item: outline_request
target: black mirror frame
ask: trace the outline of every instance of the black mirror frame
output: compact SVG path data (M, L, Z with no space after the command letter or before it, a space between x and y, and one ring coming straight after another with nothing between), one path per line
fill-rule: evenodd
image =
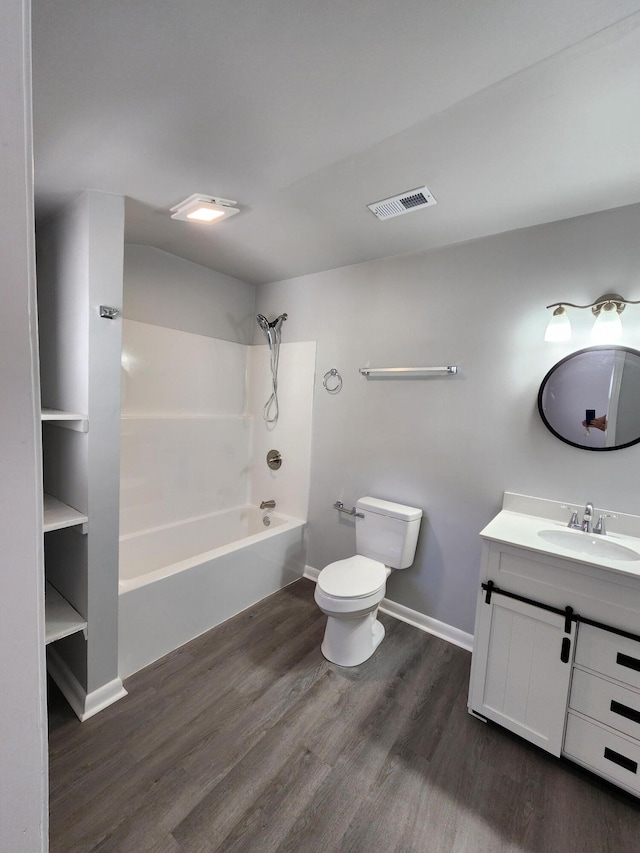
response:
M589 352L602 351L611 351L632 353L640 358L640 351L627 347L621 346L617 346L609 344L584 348L571 353L552 366L543 379L538 394L537 401L539 414L543 422L550 432L563 442L578 449L596 452L604 452L620 450L634 445L640 442L640 435L632 441L627 443L608 447L592 447L585 445L578 444L564 437L553 428L547 419L543 411L542 404L542 397L547 382L553 373L563 364L576 356Z

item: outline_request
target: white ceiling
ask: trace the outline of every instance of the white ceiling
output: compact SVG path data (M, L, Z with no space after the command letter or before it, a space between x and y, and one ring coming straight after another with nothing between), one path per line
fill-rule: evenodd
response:
M42 217L80 191L91 188L127 196L126 240L148 244L253 283L269 282L366 260L437 246L640 201L640 0L55 0L32 0L35 173L37 211ZM168 208L195 192L237 199L242 213L213 227L173 221ZM382 222L367 209L366 204L427 184L438 205Z

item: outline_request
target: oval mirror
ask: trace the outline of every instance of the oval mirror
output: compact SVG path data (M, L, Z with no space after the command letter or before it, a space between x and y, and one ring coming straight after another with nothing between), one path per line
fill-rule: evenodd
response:
M629 348L612 346L597 346L577 351L557 363L547 374L542 382L538 396L538 406L543 422L554 435L570 445L584 449L606 451L620 449L640 442L640 352Z

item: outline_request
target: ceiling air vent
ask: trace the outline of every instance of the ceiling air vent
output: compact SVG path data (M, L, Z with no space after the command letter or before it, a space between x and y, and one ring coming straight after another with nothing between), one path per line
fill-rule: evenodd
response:
M425 185L424 186L368 205L368 208L381 220L397 216L437 204L436 200Z

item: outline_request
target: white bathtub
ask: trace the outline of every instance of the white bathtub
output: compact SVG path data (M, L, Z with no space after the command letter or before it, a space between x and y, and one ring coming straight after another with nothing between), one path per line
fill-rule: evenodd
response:
M255 507L241 507L121 537L120 542L119 625L119 677L124 678L302 576L305 563L305 522L273 512L265 513ZM268 527L262 522L265 515L271 520Z

